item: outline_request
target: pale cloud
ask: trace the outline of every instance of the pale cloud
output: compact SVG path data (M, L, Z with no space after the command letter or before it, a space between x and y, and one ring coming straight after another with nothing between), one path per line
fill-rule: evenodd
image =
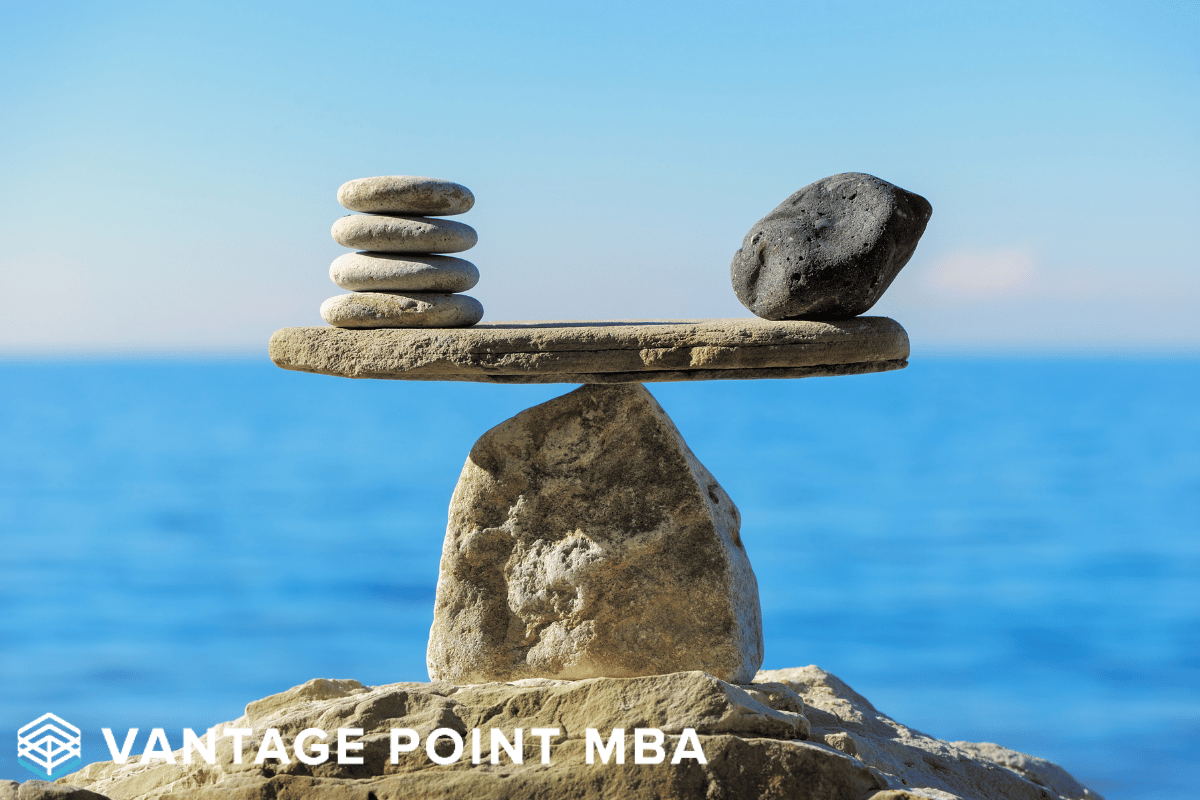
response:
M962 249L954 251L934 262L924 276L928 288L939 295L965 299L987 299L1022 296L1033 290L1039 284L1038 263L1032 251L1022 248L999 249Z

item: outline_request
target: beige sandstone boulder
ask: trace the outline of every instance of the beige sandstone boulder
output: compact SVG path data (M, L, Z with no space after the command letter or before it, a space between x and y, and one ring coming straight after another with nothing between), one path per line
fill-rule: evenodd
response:
M534 678L624 677L701 670L731 682L749 682L762 662L763 648L757 583L739 535L740 516L731 499L694 456L667 415L641 384L585 387L525 411L485 433L471 450L452 499L441 563L427 662L431 679L468 683Z
M350 680L317 680L250 704L241 719L213 726L218 735L226 728L249 728L241 764L234 764L232 738L219 739L215 764L182 764L182 750L166 761L93 764L54 783L0 784L1 800L96 800L97 794L68 794L70 785L116 800L309 800L439 798L574 800L578 798L663 798L797 800L1094 800L1098 798L1054 764L1000 747L936 740L893 721L834 676L813 666L759 673L753 685L735 686L696 672L623 679L600 678L573 682L541 680L467 686L444 683L402 683L372 688ZM306 765L295 758L294 739L306 729L360 728L363 763ZM472 729L482 730L479 764L473 763L470 745L454 763L436 764L423 746L436 728L450 728L469 743ZM587 765L586 729L597 729L607 740L618 726L626 731L624 763L598 758ZM638 726L662 731L666 758L658 764L636 764L632 733ZM279 732L290 762L271 759L255 765L255 756L271 728ZM493 765L490 732L494 727L510 741L523 729L522 763L516 764L501 744ZM391 761L391 728L416 730L421 746ZM694 730L705 762L690 757L670 765L671 755L687 729ZM559 728L549 740L548 764L533 728ZM433 753L448 757L440 746Z
M787 686L803 698L811 727L810 740L821 741L869 766L886 778L888 789L905 790L917 796L947 800L965 798L1020 800L1052 800L1056 798L1099 798L1056 764L990 743L946 742L902 725L874 708L871 703L836 677L815 666L799 668L759 671L755 681ZM903 794L877 796L874 800L904 800Z
M33 780L22 783L8 780L0 780L0 800L107 800L104 796L83 788L38 780Z

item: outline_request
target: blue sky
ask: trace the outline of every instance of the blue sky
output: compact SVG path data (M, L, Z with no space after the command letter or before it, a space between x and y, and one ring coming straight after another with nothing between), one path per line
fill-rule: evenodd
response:
M368 175L419 174L458 180L476 192L477 206L461 219L477 228L481 243L468 254L483 276L474 291L490 320L747 316L730 289L727 265L748 227L796 189L835 172L866 171L928 197L935 212L917 253L873 312L895 317L910 330L915 350L1200 350L1200 262L1193 241L1200 216L1200 12L1196 3L656 3L399 3L117 4L10 4L0 31L0 287L8 315L0 335L0 355L217 351L261 353L276 327L320 324L319 304L340 291L327 278L328 263L345 251L329 238L340 183Z

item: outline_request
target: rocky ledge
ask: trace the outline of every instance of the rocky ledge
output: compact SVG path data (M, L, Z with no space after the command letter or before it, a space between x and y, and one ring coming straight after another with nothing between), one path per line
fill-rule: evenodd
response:
M912 800L916 798L1038 800L1098 798L1057 765L995 745L940 741L891 720L832 674L810 667L760 672L749 686L729 684L702 672L573 681L532 680L460 686L448 683L401 683L371 688L354 681L318 679L250 704L241 719L213 726L214 738L228 729L252 729L243 735L241 763L235 763L235 737L217 738L213 764L192 753L191 764L183 764L183 750L143 763L136 753L124 764L96 763L53 784L0 782L0 800L194 798L396 800L403 798L708 798L810 798L814 800ZM313 766L299 760L293 744L308 731L304 753L314 761L311 729L327 732L328 761ZM348 755L362 763L337 763L337 729L352 729Z

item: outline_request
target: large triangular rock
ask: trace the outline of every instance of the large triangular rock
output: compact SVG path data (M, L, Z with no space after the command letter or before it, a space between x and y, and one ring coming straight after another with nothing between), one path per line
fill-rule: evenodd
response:
M730 498L689 449L668 416L639 383L610 386L590 385L525 411L487 432L472 448L451 502L428 652L428 670L433 680L475 683L532 678L629 677L699 669L729 682L749 683L763 659L758 586L739 536L740 515Z

